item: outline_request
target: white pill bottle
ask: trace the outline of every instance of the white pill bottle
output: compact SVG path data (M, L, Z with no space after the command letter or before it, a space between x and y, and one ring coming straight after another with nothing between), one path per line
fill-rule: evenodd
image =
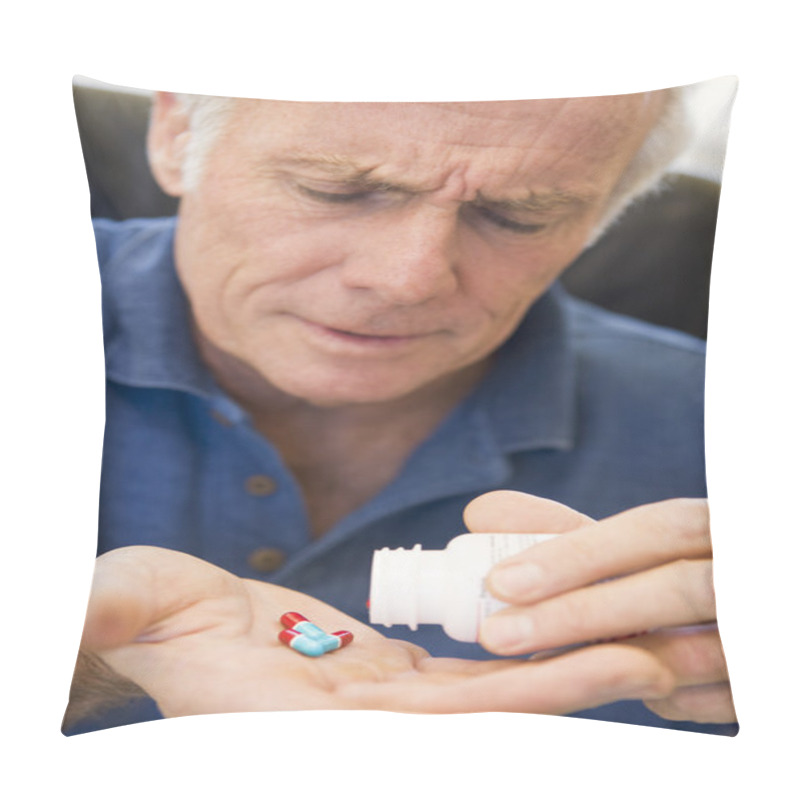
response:
M489 593L485 586L485 578L493 565L557 534L468 533L453 538L444 550L425 550L418 544L411 549L383 549L373 552L369 606L370 623L384 626L405 625L416 631L419 624L439 624L452 639L465 642L477 642L481 620L507 605Z

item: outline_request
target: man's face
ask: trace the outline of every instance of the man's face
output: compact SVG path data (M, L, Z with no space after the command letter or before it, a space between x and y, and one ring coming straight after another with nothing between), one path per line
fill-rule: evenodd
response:
M182 193L176 248L177 267L201 334L229 360L283 392L321 406L390 401L445 381L486 360L512 333L529 307L582 250L602 214L609 195L659 113L659 96L633 95L615 98L450 104L330 104L238 100L228 130L215 141L198 182Z

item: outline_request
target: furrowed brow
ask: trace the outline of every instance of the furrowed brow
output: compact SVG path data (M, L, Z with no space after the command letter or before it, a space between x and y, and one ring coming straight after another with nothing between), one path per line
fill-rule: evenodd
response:
M290 156L273 162L270 167L280 169L313 169L342 182L359 185L364 189L398 191L410 194L420 194L429 191L432 187L416 186L399 181L387 180L373 174L380 166L366 166L347 157L324 153L318 154ZM561 211L588 206L595 198L593 196L556 190L551 192L531 192L525 197L518 199L489 198L478 191L475 203L489 206L500 211L515 212L536 212L541 213Z

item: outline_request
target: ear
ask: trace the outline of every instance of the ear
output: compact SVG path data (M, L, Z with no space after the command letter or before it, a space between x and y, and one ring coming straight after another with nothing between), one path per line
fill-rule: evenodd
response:
M158 92L153 102L147 140L148 159L156 181L164 192L175 197L181 196L185 188L183 180L183 169L186 147L190 136L188 115L183 109L174 94Z

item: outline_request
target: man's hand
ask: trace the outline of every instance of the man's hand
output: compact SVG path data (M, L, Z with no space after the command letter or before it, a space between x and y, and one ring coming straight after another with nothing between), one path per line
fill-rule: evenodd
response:
M608 644L567 654L538 663L525 660L474 661L432 657L415 645L388 638L320 601L281 587L239 578L204 561L179 552L149 547L129 547L110 552L98 558L82 644L83 650L99 657L118 674L146 689L166 716L252 710L325 709L378 709L427 713L514 711L561 714L626 698L661 697L672 689L672 675L654 652L625 645ZM318 658L308 658L278 642L281 614L297 610L327 631L348 629L356 636L351 645Z
M465 522L472 532L570 532L569 536L547 540L494 567L486 582L494 595L512 605L484 621L479 638L486 650L501 655L520 655L539 651L544 664L549 651L581 644L585 653L607 646L593 642L615 640L620 651L638 649L653 655L671 676L675 688L660 698L641 697L653 712L667 719L720 723L736 721L724 655L717 628L707 504L701 500L672 500L636 508L598 522L557 503L517 492L493 492L477 498L465 511Z

